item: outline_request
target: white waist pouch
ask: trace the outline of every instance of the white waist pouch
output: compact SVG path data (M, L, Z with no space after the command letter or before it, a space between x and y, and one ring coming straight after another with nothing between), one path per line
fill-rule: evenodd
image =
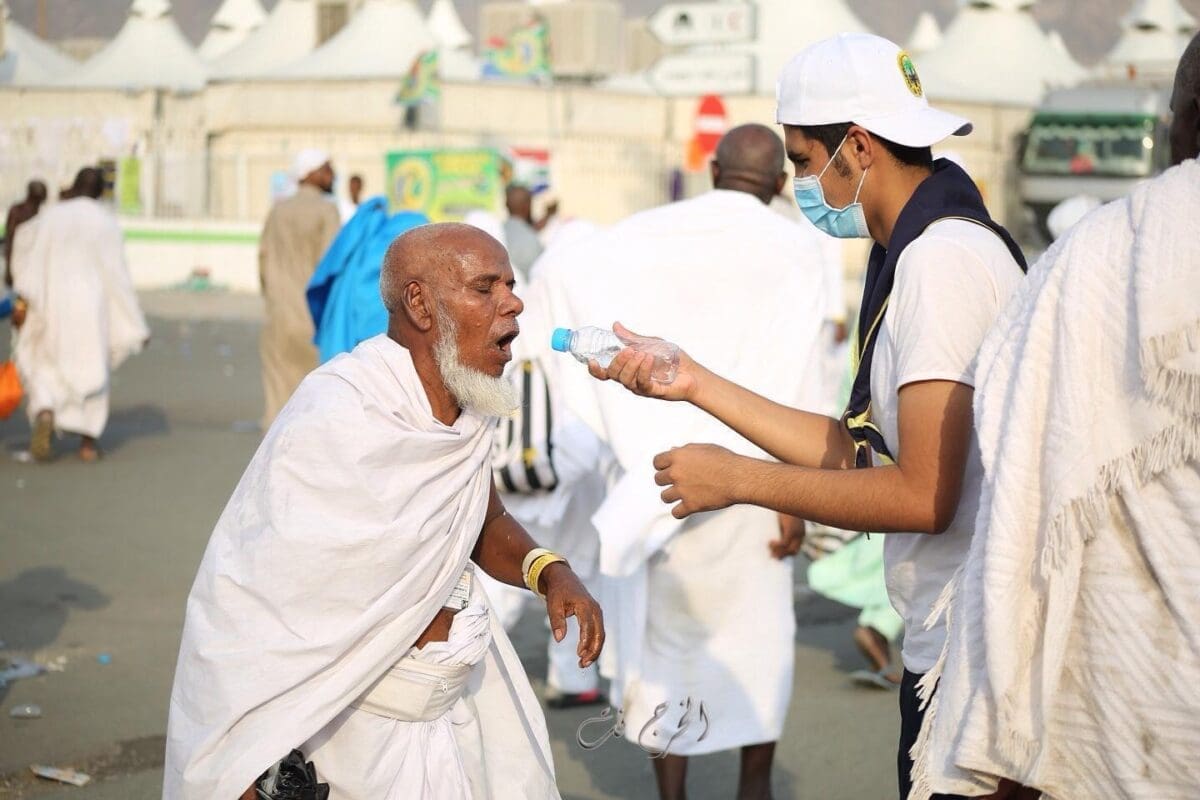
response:
M446 714L464 694L469 676L473 668L471 665L447 665L423 662L407 656L389 670L373 687L351 704L356 709L403 722L427 722L435 720Z
M485 601L479 602L473 579L473 569L469 564L446 603L447 608L462 609L455 615L447 642L433 642L401 659L373 686L350 706L383 717L405 722L428 722L438 719L447 713L465 693L468 680L475 665L481 662L491 642L489 614Z

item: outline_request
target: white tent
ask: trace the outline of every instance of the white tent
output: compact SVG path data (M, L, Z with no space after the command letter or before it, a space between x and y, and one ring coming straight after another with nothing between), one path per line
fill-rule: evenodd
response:
M288 64L295 62L311 53L318 46L317 0L279 0L264 22L241 42L213 64L212 73L218 79L262 76Z
M200 46L199 53L204 60L212 62L227 53L261 25L267 16L259 0L224 0L211 21L209 31Z
M960 12L946 28L941 46L916 60L916 66L925 91L934 99L1031 107L1038 105L1047 89L1074 85L1084 73L1065 50L1056 48L1031 15L1033 0L960 0Z
M452 0L434 0L427 18L427 26L440 48L452 50L456 50L469 47L472 43L472 37L463 24Z
M1071 86L1079 83L1088 77L1088 70L1076 61L1070 52L1059 30L1051 30L1046 33L1049 44L1053 51L1052 55L1058 60L1057 74L1061 76L1061 81L1056 85Z
M272 72L270 77L316 79L399 78L407 74L419 54L436 48L437 44L413 0L369 0L336 35L311 54L294 63L282 67Z
M111 42L76 69L57 80L57 84L78 87L96 87L126 89L160 88L184 91L195 91L203 88L207 78L207 68L175 23L168 0L134 0L127 21Z
M426 20L427 27L437 44L439 52L439 77L448 80L467 81L478 80L482 70L482 63L471 50L472 37L463 24L452 0L434 0Z
M1122 21L1124 31L1114 48L1096 69L1102 76L1113 77L1142 74L1169 77L1173 74L1179 58L1197 28L1197 21L1174 0L1140 0Z
M4 26L3 49L0 53L0 85L17 85L21 86L50 84L76 67L78 63L7 17L7 9L0 9L0 17Z
M912 55L918 55L935 50L942 43L942 31L932 12L924 11L919 15L913 30L906 45L908 52Z
M803 2L799 0L753 0L757 14L757 39L749 45L729 48L725 51L749 52L756 57L756 91L761 94L774 94L781 69L793 56L807 45L843 32L871 32L870 28L858 18L843 0L822 0L818 2Z

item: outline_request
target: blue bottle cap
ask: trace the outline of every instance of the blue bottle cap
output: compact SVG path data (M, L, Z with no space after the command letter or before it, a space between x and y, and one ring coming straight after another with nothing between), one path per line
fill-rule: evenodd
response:
M572 331L567 328L556 328L553 333L551 339L551 345L552 349L558 352L569 352Z

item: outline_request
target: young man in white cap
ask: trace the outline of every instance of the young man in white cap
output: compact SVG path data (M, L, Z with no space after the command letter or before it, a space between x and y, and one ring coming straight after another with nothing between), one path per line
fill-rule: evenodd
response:
M938 659L946 637L943 624L925 625L947 584L968 555L983 473L972 423L974 367L979 344L1022 279L1025 261L1013 238L990 217L971 178L951 161L932 159L930 146L949 136L969 133L969 121L929 107L913 62L897 45L873 35L845 34L808 46L785 67L779 83L777 114L796 173L795 194L802 211L820 229L838 238L868 237L874 240L861 304L857 345L859 364L849 407L839 420L775 404L712 373L683 354L677 379L667 386L650 381L651 357L626 349L604 370L591 364L595 377L615 379L641 395L688 401L723 421L783 463L748 458L711 445L689 445L656 456L656 480L677 518L747 502L843 529L886 532L885 565L890 598L905 621L899 767L900 796L907 798L911 784L910 751L922 723L916 684Z
M325 151L309 148L300 151L295 158L292 172L299 185L297 193L273 206L264 227L259 248L260 281L266 307L266 320L260 344L265 402L263 429L267 429L301 381L318 364L318 354L313 344L314 326L306 299L306 289L318 263L342 225L338 210L330 195L335 175Z

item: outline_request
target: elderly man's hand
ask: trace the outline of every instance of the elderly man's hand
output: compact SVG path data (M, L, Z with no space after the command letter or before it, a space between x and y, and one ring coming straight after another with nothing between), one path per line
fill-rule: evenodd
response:
M589 373L597 379L617 381L634 393L640 396L673 401L689 401L693 399L697 388L697 377L703 369L682 350L679 354L680 362L676 377L672 383L666 384L653 381L651 375L654 359L652 355L639 351L631 346L620 351L606 369L593 360L588 363ZM624 343L631 344L640 340L659 341L653 337L646 337L634 333L619 323L614 323L613 330Z
M592 598L574 572L564 562L557 562L546 567L539 580L540 588L546 596L547 612L555 641L561 642L567 633L566 617L575 616L580 628L578 651L580 668L586 668L596 661L604 644L605 636L602 612L598 603Z
M681 520L694 513L723 509L736 502L732 489L732 478L741 457L724 448L709 444L692 444L657 455L654 459L655 483L666 488L660 495L664 503L677 503L672 509L673 516Z

